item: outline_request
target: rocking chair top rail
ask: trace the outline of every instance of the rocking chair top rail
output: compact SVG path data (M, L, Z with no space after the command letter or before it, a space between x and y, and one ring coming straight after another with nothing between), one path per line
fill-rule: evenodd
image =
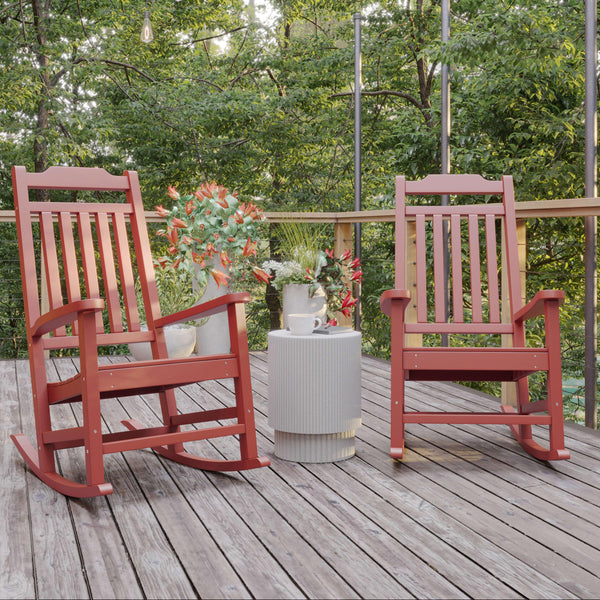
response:
M67 303L76 302L84 298L105 300L109 324L106 333L101 312L96 312L97 343L103 345L155 340L153 322L161 316L143 207L137 173L126 171L123 176L114 176L104 170L66 167L52 167L43 173L27 173L24 167L14 166L13 182L23 278L24 299L28 336L42 312L38 284L35 245L32 222L40 221L41 262L51 311L57 311ZM31 189L125 192L125 202L88 203L70 202L29 201L29 193ZM45 337L41 343L48 349L78 347L78 323L74 322L70 333L62 325L52 332L53 337ZM135 286L134 259L141 286L149 332L140 332L140 320ZM131 254L127 218L129 218L135 258ZM65 293L61 279L61 273L64 278Z
M395 289L407 289L406 269L410 262L415 266L416 315L415 322L405 324L406 333L472 333L514 334L514 319L509 323L502 323L496 225L498 220L502 223L503 241L503 263L508 283L511 314L520 309L522 303L520 275L517 252L517 235L513 185L511 176L505 176L499 181L488 181L477 175L430 175L419 181L408 181L402 176L396 177L396 240ZM447 195L502 195L502 203L466 205L406 205L406 197L411 195L434 196ZM444 278L445 271L451 276L451 307L452 322L447 322L446 311L447 302ZM427 291L431 286L427 269L433 271L433 323L428 314ZM470 321L465 320L465 289L470 289ZM468 248L468 259L466 264L463 258L464 248ZM413 222L411 232L407 231L407 221ZM463 247L461 229L462 224L466 242ZM468 277L468 285L464 288L463 277ZM450 248L445 249L446 238ZM480 245L484 253L480 258Z

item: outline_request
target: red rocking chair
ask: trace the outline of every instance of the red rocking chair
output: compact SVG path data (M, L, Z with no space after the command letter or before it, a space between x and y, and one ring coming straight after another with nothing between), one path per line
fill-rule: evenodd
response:
M564 445L559 316L559 306L564 302L564 292L555 290L539 291L526 306L522 303L513 184L511 176L504 176L501 181L488 181L477 175L430 175L421 181L406 181L403 176L396 177L396 223L395 289L384 292L380 302L383 312L391 317L391 456L398 459L403 457L405 423L508 424L517 440L528 453L541 460L568 459L569 454ZM455 381L500 381L517 382L516 406L502 406L498 412L417 412L405 410L405 382L414 380ZM427 196L456 195L501 196L502 203L441 206L432 204L406 205L408 195ZM475 334L495 335L504 339L502 346L442 346L441 337L457 335L465 337ZM545 346L533 348L526 346L524 322L541 314L545 320ZM540 371L547 373L547 398L530 402L528 376ZM549 448L544 448L532 439L532 425L544 425L549 427ZM499 267L502 263L509 294L509 307L500 305ZM433 334L436 346L421 347L422 335ZM408 289L406 272L416 262L416 276ZM504 261L501 261L500 238L504 241ZM450 289L452 300L448 303L446 287ZM510 317L501 319L502 309Z
M23 434L11 436L27 464L42 481L63 494L76 497L89 497L113 493L112 485L104 481L104 454L151 447L165 457L192 467L220 472L269 466L269 459L257 456L257 450L244 305L250 299L247 293L234 293L172 315L161 317L137 172L127 171L121 176L112 176L102 169L53 167L42 173L28 173L24 167L15 166L12 170L36 430L34 446ZM163 326L224 311L228 314L231 350L229 354L168 359ZM123 422L127 430L102 434L101 403L104 399L151 393L159 394L163 425L146 429L134 419ZM235 383L235 406L183 414L178 413L174 388L191 383L232 377ZM62 348L80 348L80 373L59 383L47 382L44 351ZM203 458L185 451L184 442L234 435L239 437L240 459L230 460ZM97 346L149 341L154 359L146 361L99 365ZM29 201L29 190L98 190L121 196L119 201L85 203L70 201ZM56 472L55 451L80 446L85 448L86 484L70 480ZM57 403L82 402L83 422L78 428L52 429L51 407ZM41 315L37 265L41 261L51 310ZM141 285L148 331L141 331L135 288L136 278ZM182 430L182 426L230 419L234 423ZM39 230L39 246L34 240Z

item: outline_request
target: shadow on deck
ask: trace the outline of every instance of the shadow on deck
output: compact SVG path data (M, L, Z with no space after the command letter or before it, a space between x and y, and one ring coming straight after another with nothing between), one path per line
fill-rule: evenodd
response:
M596 598L600 596L600 434L575 425L566 425L567 446L573 455L570 461L547 464L529 458L512 438L507 426L408 425L406 458L401 464L389 458L389 364L363 356L362 389L363 426L357 431L357 455L352 459L332 464L296 464L273 457L273 433L267 423L267 354L254 352L252 359L259 451L273 459L270 468L231 474L217 474L193 470L163 459L148 450L107 456L105 474L116 490L112 496L85 500L69 500L49 489L27 470L8 436L21 430L33 436L28 364L24 361L0 361L0 419L3 451L0 492L0 598L186 598L190 597L271 598L461 598ZM411 384L408 402L410 409L467 410L489 406L493 399L454 384ZM157 421L157 403L151 396L104 402L107 430L121 427L120 420L132 416L151 424ZM186 387L179 395L182 404L215 407L232 400L230 380ZM80 453L71 449L59 454L62 472L82 470ZM57 406L55 416L65 427L76 422L78 407ZM49 365L57 377L68 377L75 368L71 359L56 359ZM211 444L204 442L205 451L227 455L232 448L224 439Z

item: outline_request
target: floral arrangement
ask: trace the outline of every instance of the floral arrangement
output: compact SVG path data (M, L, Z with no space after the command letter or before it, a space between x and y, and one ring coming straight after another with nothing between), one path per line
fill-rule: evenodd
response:
M256 264L258 238L257 223L264 219L262 210L252 203L241 203L236 192L231 193L226 187L212 183L204 183L194 194L182 195L173 187L168 187L168 195L176 202L169 211L161 205L156 207L157 214L167 220L167 228L158 231L157 235L166 237L170 243L167 254L157 260L162 267L182 268L194 276L202 288L207 283L209 276L213 277L218 286L227 285L230 279L241 280L250 272L261 282L269 282L270 276ZM223 269L216 268L220 262Z
M281 290L285 284L309 284L309 295L313 296L319 286L325 291L327 298L329 324L336 325L335 313L339 312L348 318L357 301L352 295L352 283L361 282L363 274L359 259L353 257L348 249L340 257L336 257L332 250L318 251L314 253L314 261L311 266L304 267L297 258L306 259L305 255L301 257L296 256L294 260L280 262L271 260L263 263L262 267L271 278L271 283L276 289Z

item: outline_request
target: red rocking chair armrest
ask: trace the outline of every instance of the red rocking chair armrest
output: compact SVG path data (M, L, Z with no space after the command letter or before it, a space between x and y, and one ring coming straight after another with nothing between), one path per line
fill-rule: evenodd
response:
M189 308L155 320L154 327L163 327L170 324L178 323L193 320L199 317L206 317L226 310L229 305L237 303L249 303L251 298L247 292L235 293L225 295Z
M514 321L519 322L533 318L544 314L544 306L547 301L558 300L559 306L563 304L565 299L565 293L561 290L543 290L537 292L531 300L514 314Z
M380 296L380 307L383 313L389 316L391 312L391 307L393 302L401 302L402 307L406 308L411 298L410 290L397 290L393 289L391 290L387 290Z
M67 324L74 322L78 317L80 313L89 311L100 312L104 309L104 299L85 299L71 302L40 316L35 322L32 327L32 337L36 337L41 336Z

